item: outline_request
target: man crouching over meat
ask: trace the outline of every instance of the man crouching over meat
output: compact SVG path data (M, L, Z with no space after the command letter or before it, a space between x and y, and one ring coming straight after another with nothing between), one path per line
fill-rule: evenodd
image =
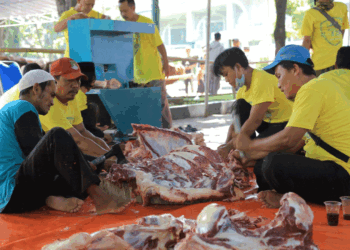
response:
M339 196L350 195L350 166L349 162L350 148L350 109L349 100L340 86L350 82L350 70L342 70L330 77L324 77L316 78L309 52L303 47L295 45L289 45L282 48L278 53L274 62L264 69L273 72L278 79L279 87L284 93L287 98L294 101L293 112L285 129L278 133L267 138L252 140L245 134L239 134L236 145L238 150L244 151L246 156L242 160L238 152L234 152L235 158L244 165L248 159L259 159L264 158L261 164L257 164L254 169L260 191L258 197L264 202L267 207L279 207L282 194L293 191L309 202L321 203L328 200L339 200ZM306 141L305 150L306 156L284 153L295 148L303 137Z
M118 207L124 206L115 201L99 187L100 180L93 170L94 166L89 164L84 157L71 135L62 128L53 128L44 135L38 115L46 115L53 104L56 90L55 80L48 72L41 70L32 70L23 76L19 83L20 99L6 104L0 111L0 136L1 140L0 149L0 213L20 213L34 210L46 205L56 210L68 212L77 212L81 207L84 199L90 196L94 203L98 214L118 212Z
M235 131L233 125L230 127L227 138L226 143L218 148L219 153L225 160L230 151L236 148L237 138L237 134L244 134L252 139L259 138L264 138L277 133L285 128L292 112L292 102L287 99L278 87L278 81L276 77L262 70L254 69L249 66L247 57L241 49L235 47L224 51L217 57L214 63L214 74L224 76L226 81L238 91L233 113L238 117L242 126L241 131ZM256 131L260 134L256 137Z

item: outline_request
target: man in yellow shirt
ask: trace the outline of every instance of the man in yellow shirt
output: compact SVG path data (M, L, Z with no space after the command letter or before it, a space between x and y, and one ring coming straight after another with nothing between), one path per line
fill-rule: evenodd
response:
M55 32L64 32L65 39L66 43L66 48L65 52L64 57L69 57L69 41L67 25L68 21L72 20L81 19L93 18L100 19L109 19L111 18L93 10L94 4L95 4L95 0L77 0L77 3L75 7L71 7L69 10L64 12L57 23L54 27Z
M134 39L134 82L141 87L161 87L162 121L162 128L170 128L172 125L172 119L166 94L166 88L164 78L169 76L169 66L166 49L162 41L157 27L155 27L155 34L135 34ZM152 20L146 17L139 15L135 12L135 4L134 0L119 0L119 9L122 16L126 21L154 24Z
M342 45L343 41L344 30L349 28L347 7L344 3L338 2L333 2L333 0L316 0L315 3L317 8L323 10L339 24L341 28L341 31L336 28L319 10L313 8L307 11L304 17L301 31L303 36L303 46L307 49L313 48L312 59L314 63L316 72L316 76L333 69L335 64L337 52Z
M234 47L224 51L215 59L214 66L214 72L217 76L222 75L229 84L238 90L234 107L234 112L239 118L242 128L240 132L233 129L233 125L230 127L227 139L225 144L219 147L218 151L222 157L227 158L230 151L235 149L238 134L244 134L252 138L256 138L256 130L259 134L257 138L262 138L270 136L284 129L289 119L292 112L292 104L278 88L278 82L276 77L264 71L251 68L248 63L248 60L244 52L239 48Z
M104 154L109 151L108 145L101 139L90 133L84 126L83 121L76 98L75 97L79 90L80 86L80 78L83 77L87 79L86 75L82 74L78 64L73 60L69 58L62 58L52 63L50 73L54 76L57 83L56 96L54 100L54 104L46 116L40 116L40 120L44 131L46 132L55 127L61 127L70 133L82 152L88 155L96 157Z
M282 194L289 192L296 193L306 200L317 203L322 203L329 200L339 200L339 196L350 195L350 165L349 161L350 149L350 108L349 101L338 84L338 79L336 75L333 79L321 78L315 78L312 67L312 63L308 50L301 46L295 45L289 45L282 48L278 53L274 62L264 69L273 70L279 82L279 86L288 99L294 100L293 112L285 129L275 135L262 139L252 140L244 134L240 135L240 143L236 145L238 150L244 151L247 158L240 158L239 154L235 151L235 158L244 165L247 159L259 159L264 157L260 172L254 169L259 187L258 197L269 207L279 207ZM296 147L307 132L308 138L305 146L306 156L284 153Z

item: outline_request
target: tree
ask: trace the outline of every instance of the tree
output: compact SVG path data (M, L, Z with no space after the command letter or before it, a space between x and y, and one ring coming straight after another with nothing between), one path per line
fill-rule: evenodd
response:
M275 0L276 10L277 17L276 20L274 35L276 50L276 55L280 49L281 48L284 46L285 46L286 32L285 25L285 19L287 4L287 0Z
M77 0L56 0L57 10L58 10L58 14L60 17L62 13L68 10L72 7L73 7L77 4Z

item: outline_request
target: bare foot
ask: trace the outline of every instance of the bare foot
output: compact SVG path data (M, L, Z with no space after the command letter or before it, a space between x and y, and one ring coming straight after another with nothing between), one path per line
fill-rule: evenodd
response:
M74 197L70 198L66 198L58 196L49 196L46 200L46 205L53 209L61 211L75 213L73 212L78 212L84 203L84 201L80 199Z
M263 203L267 208L278 208L281 206L280 201L283 195L278 193L274 190L269 190L265 191L262 191L258 193L258 197Z

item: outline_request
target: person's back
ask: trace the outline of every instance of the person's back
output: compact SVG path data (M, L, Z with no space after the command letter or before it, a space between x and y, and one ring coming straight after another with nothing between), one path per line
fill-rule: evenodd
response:
M209 51L209 60L211 61L215 61L215 60L219 54L220 54L224 51L224 47L223 46L220 42L221 38L221 34L220 33L216 33L215 36L215 41L214 41L210 44Z
M349 100L350 103L350 70L348 69L336 69L331 71L330 71L323 74L318 77L321 79L326 79L333 82L340 88L340 92L344 94Z
M348 129L350 122L350 109L349 100L344 93L340 83L345 79L342 76L338 77L336 76L331 79L325 78L324 77L315 79L302 86L296 97L293 108L293 113L290 120L291 127L296 122L300 123L303 122L305 127L312 124L308 129L313 133L318 136L324 141L341 152L347 155L350 155L350 130ZM314 140L308 139L304 148L307 157L324 161L331 160L344 167L350 174L350 164L342 161L315 144ZM311 105L305 105L306 102L317 104L313 106L313 110L306 110ZM298 121L294 121L294 116L298 116Z

